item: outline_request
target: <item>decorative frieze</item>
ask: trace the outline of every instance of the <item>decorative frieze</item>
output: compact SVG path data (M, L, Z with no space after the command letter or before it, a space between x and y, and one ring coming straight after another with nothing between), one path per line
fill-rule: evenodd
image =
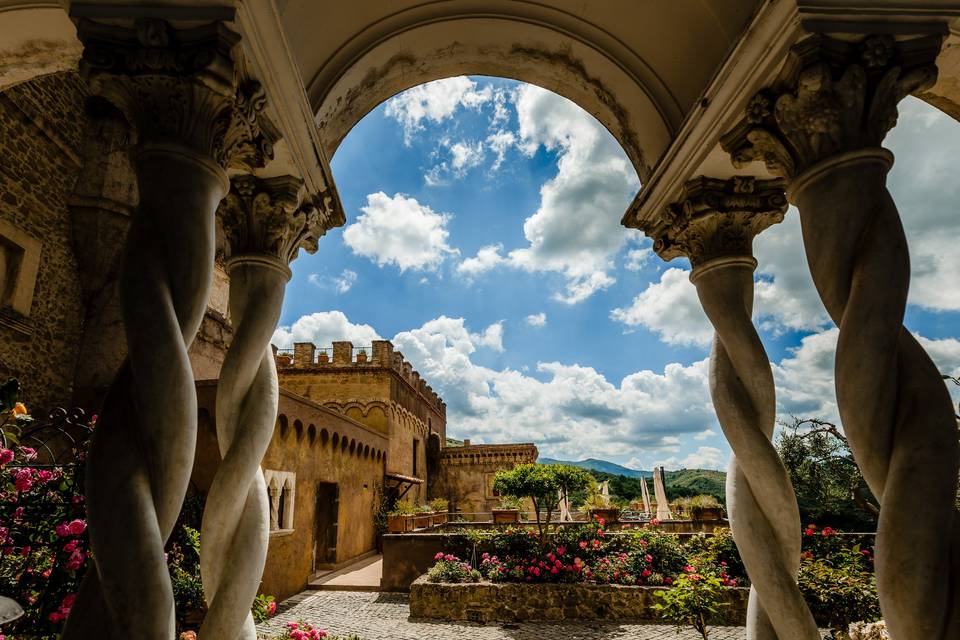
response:
M729 153L735 166L742 167L754 161L763 162L771 173L790 180L819 161L841 152L879 146L887 133L897 122L897 105L904 96L932 87L937 77L935 62L943 39L938 35L899 41L888 35L871 35L857 42L816 35L799 42L793 49L778 79L769 87L758 92L748 104L744 118L720 140L723 149Z
M719 257L732 256L752 256L752 239L766 228L782 220L787 209L783 180L759 180L752 177L735 177L728 180L715 179L701 176L686 183L680 200L670 205L660 219L647 223L641 223L637 226L654 240L654 251L665 260L688 256L694 267Z

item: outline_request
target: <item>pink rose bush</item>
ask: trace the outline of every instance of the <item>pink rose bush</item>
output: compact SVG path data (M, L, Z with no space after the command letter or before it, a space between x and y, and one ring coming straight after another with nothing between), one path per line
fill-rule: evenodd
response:
M284 634L280 636L280 640L318 640L322 639L331 640L363 640L359 637L352 634L348 636L331 636L328 632L301 620L294 622L292 621L287 623L284 630Z
M0 440L0 593L17 601L25 610L25 616L4 626L3 631L10 637L54 637L60 633L74 603L80 580L86 570L90 557L83 499L77 482L83 475L83 453L76 464L60 465L41 455L36 448L22 444L21 435L33 424L25 406L17 402L16 409L0 406L0 428L3 436Z

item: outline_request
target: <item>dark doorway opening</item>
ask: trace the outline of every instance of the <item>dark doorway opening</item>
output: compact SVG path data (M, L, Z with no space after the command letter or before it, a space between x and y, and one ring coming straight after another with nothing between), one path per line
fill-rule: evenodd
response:
M316 502L316 531L314 561L314 571L336 564L337 558L337 549L339 502L339 487L337 483L320 482L317 487Z

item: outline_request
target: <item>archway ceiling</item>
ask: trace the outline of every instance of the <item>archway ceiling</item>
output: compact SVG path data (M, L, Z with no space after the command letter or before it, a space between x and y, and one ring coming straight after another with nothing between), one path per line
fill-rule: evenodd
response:
M365 0L358 2L317 2L313 0L277 0L283 28L317 118L322 145L329 158L353 125L380 102L403 90L430 80L461 74L476 74L508 77L536 84L570 98L599 119L621 143L644 180L755 12L761 0L674 0L668 3L615 0L432 0Z

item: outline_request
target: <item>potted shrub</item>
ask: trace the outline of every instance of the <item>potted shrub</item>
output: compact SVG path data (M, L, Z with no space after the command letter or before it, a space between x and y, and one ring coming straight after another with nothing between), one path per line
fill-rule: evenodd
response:
M415 508L414 523L414 529L429 528L432 524L432 517L433 513L431 508L427 505L420 505Z
M363 363L367 362L367 354L365 349L361 348L357 353L356 360L357 363Z
M433 526L445 524L448 519L449 501L443 498L436 498L430 501L430 506L433 512L432 517L432 524Z
M691 498L687 497L680 497L670 502L670 509L676 519L689 519L691 516Z
M393 509L387 514L387 529L389 533L405 533L413 530L414 525L413 520L414 509L409 503L403 502L398 502Z
M612 505L608 497L598 492L594 492L588 495L581 509L589 512L591 520L597 519L601 519L608 523L619 521L620 509Z
M325 350L321 350L319 353L318 358L318 362L322 364L325 364L329 362L329 355Z
M508 471L498 471L494 477L493 489L500 494L529 498L532 504L541 541L546 542L546 535L550 528L551 514L558 509L561 495L568 496L591 487L595 480L585 469L567 465L521 464Z
M519 498L512 496L503 496L500 500L498 508L491 509L494 524L509 524L519 522L521 503Z
M698 495L690 499L689 508L690 514L693 520L706 521L716 521L721 519L723 510L723 506L715 497L708 495Z

